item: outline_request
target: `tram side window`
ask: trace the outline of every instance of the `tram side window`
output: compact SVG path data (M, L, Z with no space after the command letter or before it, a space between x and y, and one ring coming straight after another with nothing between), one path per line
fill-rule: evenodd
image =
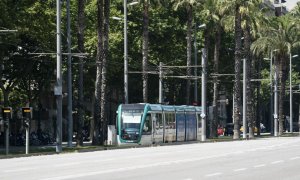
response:
M152 128L151 115L149 114L147 114L145 120L143 128L143 134L151 134L152 130Z
M156 121L156 130L163 129L162 116L162 114L156 114L156 118L157 116Z
M166 113L165 115L166 129L175 129L175 114L171 113Z

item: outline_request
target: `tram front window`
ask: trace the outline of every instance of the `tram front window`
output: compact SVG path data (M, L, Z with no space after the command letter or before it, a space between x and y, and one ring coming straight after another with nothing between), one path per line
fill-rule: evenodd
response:
M124 111L122 114L121 133L121 138L124 140L134 141L138 140L138 139L140 135L140 128L142 113L141 111Z

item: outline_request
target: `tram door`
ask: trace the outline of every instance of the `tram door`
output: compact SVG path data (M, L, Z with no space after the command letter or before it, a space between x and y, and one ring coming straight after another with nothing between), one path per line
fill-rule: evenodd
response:
M153 125L152 128L153 126L153 143L158 143L163 142L163 138L164 132L163 123L162 114L160 113L152 113L151 116L152 121Z
M153 125L151 115L149 112L146 116L145 121L142 128L142 135L141 142L139 142L143 145L145 145L152 144L153 140Z

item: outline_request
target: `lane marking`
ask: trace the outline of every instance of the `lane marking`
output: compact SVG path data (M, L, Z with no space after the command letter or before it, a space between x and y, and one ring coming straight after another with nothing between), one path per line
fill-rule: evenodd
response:
M209 174L205 175L205 177L211 177L221 175L223 173L218 172L217 173Z
M3 172L7 173L18 172L22 171L35 170L39 168L35 167L32 167L30 168L26 168L14 169L4 170Z
M235 169L234 172L243 171L248 169L246 168L238 168L240 169Z
M300 157L298 156L290 158L290 160L293 160L300 159Z
M60 167L69 166L78 165L81 163L75 162L71 163L67 163L54 165L54 167Z
M279 161L274 161L270 163L272 164L276 164L285 162L282 160L277 160Z
M253 166L255 168L263 167L267 165L264 164L261 164Z
M187 179L182 179L185 180L194 180L190 178L185 178Z

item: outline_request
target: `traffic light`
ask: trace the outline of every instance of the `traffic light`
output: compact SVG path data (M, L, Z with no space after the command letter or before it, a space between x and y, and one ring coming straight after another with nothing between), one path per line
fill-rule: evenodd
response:
M5 107L3 108L2 109L2 115L4 123L4 127L7 128L9 127L9 120L12 119L12 108L10 107Z
M22 110L23 124L25 128L29 128L30 124L30 120L32 119L32 108L30 107L23 107Z

